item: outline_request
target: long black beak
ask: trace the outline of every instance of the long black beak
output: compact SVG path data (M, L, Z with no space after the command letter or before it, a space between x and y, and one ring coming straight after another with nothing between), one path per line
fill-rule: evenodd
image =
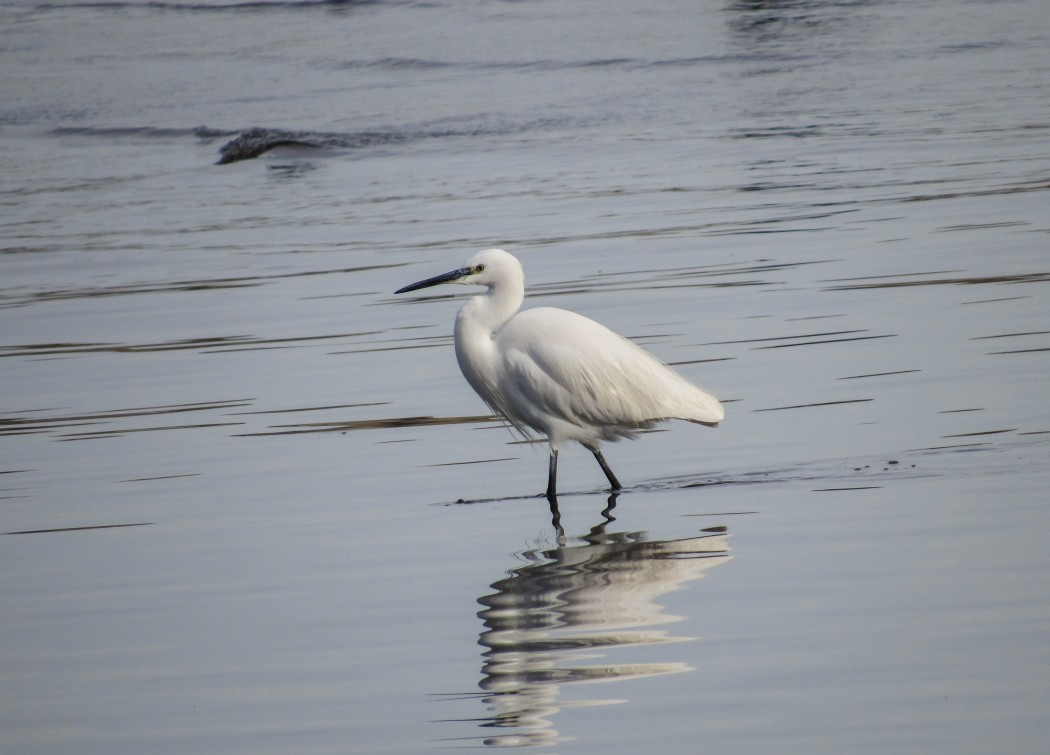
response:
M463 277L471 273L470 268L461 268L437 276L414 283L403 287L394 292L396 295L453 281Z

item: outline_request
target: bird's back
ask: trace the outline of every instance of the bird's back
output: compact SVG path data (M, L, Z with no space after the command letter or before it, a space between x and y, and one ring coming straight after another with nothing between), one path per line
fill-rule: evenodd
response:
M693 384L646 351L594 321L575 313L555 308L537 308L519 312L494 334L498 354L503 406L495 406L519 426L523 424L558 439L572 439L587 443L631 437L636 429L648 427L659 420L676 418L715 426L724 417L724 408L714 396Z

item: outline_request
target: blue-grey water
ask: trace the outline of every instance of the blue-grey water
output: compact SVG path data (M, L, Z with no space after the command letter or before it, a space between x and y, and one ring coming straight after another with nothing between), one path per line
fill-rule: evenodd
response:
M0 526L0 643L0 751L15 753L409 753L519 746L536 753L1044 753L1050 735L1050 7L1042 0L702 0L698 2L240 2L7 0L0 8ZM503 246L524 260L531 304L570 307L632 338L726 400L727 419L717 430L676 423L604 451L627 489L611 500L588 452L562 450L558 522L545 501L546 449L516 442L459 376L450 337L462 289L393 297L399 286L452 268L488 246Z

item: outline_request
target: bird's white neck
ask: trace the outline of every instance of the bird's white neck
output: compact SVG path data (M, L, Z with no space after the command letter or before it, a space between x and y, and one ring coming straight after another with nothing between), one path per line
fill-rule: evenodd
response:
M496 407L498 358L493 336L518 310L524 298L524 285L519 281L507 282L498 282L481 295L473 297L462 307L457 315L455 326L455 344L457 359L465 377L472 386L490 406Z
M476 337L480 333L490 335L496 331L516 313L522 304L524 296L524 287L520 284L498 282L481 295L472 297L461 309L457 316L456 325L457 339L462 328L469 328L469 332Z

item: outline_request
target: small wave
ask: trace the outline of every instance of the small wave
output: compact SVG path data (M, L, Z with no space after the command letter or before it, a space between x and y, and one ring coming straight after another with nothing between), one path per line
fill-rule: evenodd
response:
M226 164L256 157L274 148L288 146L311 148L352 148L399 143L409 140L407 135L394 132L324 133L295 131L289 131L256 127L244 131L220 148L220 158L217 164Z
M484 122L437 122L413 127L341 132L296 131L269 127L253 127L245 129L219 129L202 125L194 127L115 126L109 127L81 126L56 127L46 132L51 136L101 139L109 141L123 140L160 141L182 140L193 137L206 142L228 139L219 149L220 155L217 165L227 164L257 157L277 147L296 147L314 149L351 149L395 145L434 139L449 138L498 136L539 129L564 127L568 121L556 118L519 122L488 121Z
M70 136L109 139L128 138L143 138L151 140L178 139L183 139L189 136L196 136L202 138L217 138L237 133L236 131L219 131L203 127L189 128L173 128L142 126L127 126L123 127L59 127L52 129L48 132L51 136L65 137Z
M85 2L70 2L42 3L37 8L41 10L59 10L71 8L80 8L104 10L122 10L131 9L186 12L243 12L295 9L340 9L361 6L378 5L382 0L246 0L239 2L179 2L175 0L148 0L144 2L137 2L133 0L89 0Z
M429 60L425 59L396 57L385 57L374 60L360 61L349 61L342 63L338 67L348 69L378 69L401 70L431 70L456 67L458 64L446 61Z
M239 133L236 137L220 147L219 165L257 157L277 147L289 146L310 148L347 149L395 145L433 139L447 138L499 136L539 129L564 126L566 121L562 119L538 119L521 123L500 122L449 126L432 124L426 127L338 133L325 132L295 131L261 127L254 127L238 132L215 132L202 127L194 130L195 135Z
M650 60L627 57L617 57L574 60L541 58L537 59L500 61L478 60L444 60L398 57L384 57L373 60L352 60L341 63L339 67L349 69L380 69L414 71L457 69L472 71L530 71L548 72L568 70L606 68L639 69L675 66L684 67L703 64L723 62L725 58L715 57L696 57Z

